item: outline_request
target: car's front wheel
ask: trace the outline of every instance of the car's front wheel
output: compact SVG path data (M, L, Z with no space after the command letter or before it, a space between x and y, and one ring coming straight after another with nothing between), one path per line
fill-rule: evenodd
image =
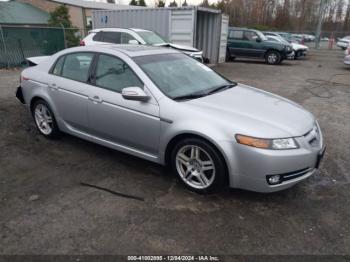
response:
M47 102L41 99L40 99L36 101L35 101L32 107L32 114L36 124L37 128L41 134L48 138L56 138L59 136L60 132L58 127L53 113L50 107Z
M175 146L171 156L171 163L173 171L178 176L185 186L193 191L200 193L209 193L216 192L223 188L227 180L226 181L227 175L226 166L223 158L216 148L212 145L204 140L197 138L189 138L181 141Z
M265 56L265 60L267 64L274 65L278 64L282 61L281 56L281 54L277 51L268 51Z

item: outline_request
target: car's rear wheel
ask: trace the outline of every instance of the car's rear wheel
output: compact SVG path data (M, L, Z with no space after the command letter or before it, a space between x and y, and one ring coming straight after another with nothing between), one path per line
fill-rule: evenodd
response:
M177 175L185 186L191 190L200 193L209 193L216 192L223 188L225 184L227 175L226 166L222 156L214 146L204 140L196 138L189 138L181 141L175 146L171 156L172 171L177 174Z
M32 114L36 124L37 128L41 134L48 138L56 138L59 136L60 132L58 127L53 113L50 107L47 102L41 99L40 99L36 101L35 101L32 107Z
M281 54L277 51L268 51L265 56L265 60L267 64L274 65L279 64L281 61Z

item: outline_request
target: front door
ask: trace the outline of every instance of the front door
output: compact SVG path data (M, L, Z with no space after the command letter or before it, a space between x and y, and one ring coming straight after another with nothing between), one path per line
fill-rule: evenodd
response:
M124 87L137 87L145 88L143 83L128 65L121 59L114 56L104 54L100 54L97 58L96 67L94 72L93 83L96 86L94 92L90 98L88 109L89 122L92 135L96 137L113 143L127 150L135 150L154 155L158 152L160 129L159 107L157 101L153 98L146 102L126 100L122 97L121 92Z

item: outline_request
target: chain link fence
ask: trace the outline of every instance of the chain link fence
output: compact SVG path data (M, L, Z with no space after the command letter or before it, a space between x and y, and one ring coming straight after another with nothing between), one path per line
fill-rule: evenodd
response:
M0 68L5 68L25 66L27 65L25 58L29 57L51 55L59 51L68 47L79 45L79 40L85 36L87 32L85 29L66 28L56 27L45 27L23 26L16 26L0 25Z

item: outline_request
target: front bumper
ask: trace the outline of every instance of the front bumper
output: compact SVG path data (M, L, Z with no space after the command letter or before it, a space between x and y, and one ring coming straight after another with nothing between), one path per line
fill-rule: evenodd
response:
M299 56L306 56L308 52L308 50L306 49L302 49L298 50L298 52Z
M336 43L337 46L341 48L347 48L348 47L350 43L348 42L344 42L340 41Z
M287 56L288 59L294 59L295 55L295 54L294 50L293 52L289 53Z
M239 144L235 142L227 142L222 144L226 155L226 160L229 166L230 180L230 187L237 188L266 193L278 191L286 189L294 185L316 173L323 157L325 148L323 144L323 138L320 130L318 127L318 142L314 143L314 139L309 133L296 139L301 148L289 150L268 150L251 147ZM272 175L279 175L283 178L279 184L271 185L267 182L267 178Z

